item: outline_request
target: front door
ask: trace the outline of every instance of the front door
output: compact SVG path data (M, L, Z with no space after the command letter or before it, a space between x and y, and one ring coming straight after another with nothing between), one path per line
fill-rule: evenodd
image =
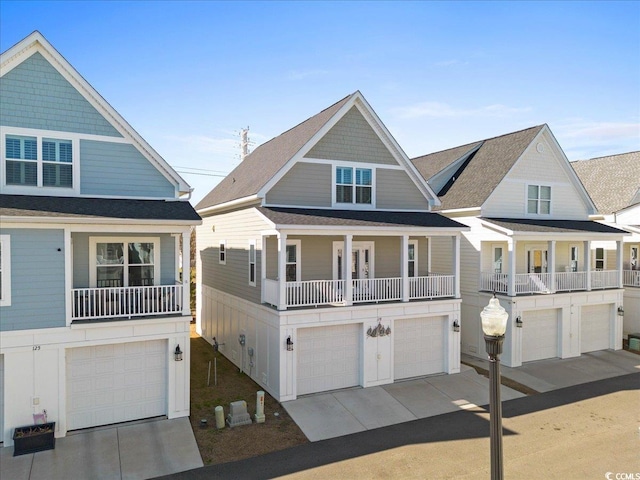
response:
M369 279L371 271L370 267L371 259L371 251L369 247L361 246L358 247L354 246L352 250L352 279Z
M547 251L540 249L532 249L528 251L528 273L547 273Z

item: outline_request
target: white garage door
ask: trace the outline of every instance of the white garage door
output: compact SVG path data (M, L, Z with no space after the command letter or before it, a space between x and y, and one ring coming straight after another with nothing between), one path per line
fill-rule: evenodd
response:
M522 318L523 322L522 333L522 361L525 362L558 357L558 310L555 309L522 312Z
M610 333L612 305L599 305L583 306L581 312L581 353L608 349L610 346Z
M346 325L299 329L297 333L297 394L300 395L355 386L359 384L360 344L360 325L356 324Z
M158 416L167 414L166 394L167 390L167 345L165 339L155 341L139 342L68 349L66 353L67 373L67 429L71 430Z
M445 340L444 333L445 317L437 317L435 318L424 318L395 320L393 333L394 339L394 376L395 380L445 372Z

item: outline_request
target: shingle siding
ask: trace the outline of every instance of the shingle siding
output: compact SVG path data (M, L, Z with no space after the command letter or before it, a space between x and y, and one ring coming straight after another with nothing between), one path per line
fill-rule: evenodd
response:
M44 57L40 53L36 53L3 76L0 85L0 97L2 101L0 112L0 124L8 126L119 137L123 137Z

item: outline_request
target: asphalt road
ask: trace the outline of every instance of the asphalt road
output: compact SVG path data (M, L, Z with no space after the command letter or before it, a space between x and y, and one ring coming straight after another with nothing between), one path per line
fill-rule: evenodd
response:
M504 470L506 479L605 479L630 480L640 480L640 373L633 374L575 386L523 398L503 402L504 454ZM323 441L311 443L242 461L204 467L162 478L178 480L217 479L260 479L284 477L294 479L437 479L444 478L467 479L490 478L489 416L486 409L479 407Z

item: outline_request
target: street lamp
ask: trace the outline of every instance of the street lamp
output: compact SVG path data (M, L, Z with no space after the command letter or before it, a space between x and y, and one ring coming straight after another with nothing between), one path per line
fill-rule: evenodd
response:
M502 412L500 396L500 383L499 356L502 352L502 346L506 329L508 314L501 306L495 294L481 313L482 328L490 364L489 376L490 384L490 433L491 455L491 480L502 480L504 476L503 470L502 433Z

